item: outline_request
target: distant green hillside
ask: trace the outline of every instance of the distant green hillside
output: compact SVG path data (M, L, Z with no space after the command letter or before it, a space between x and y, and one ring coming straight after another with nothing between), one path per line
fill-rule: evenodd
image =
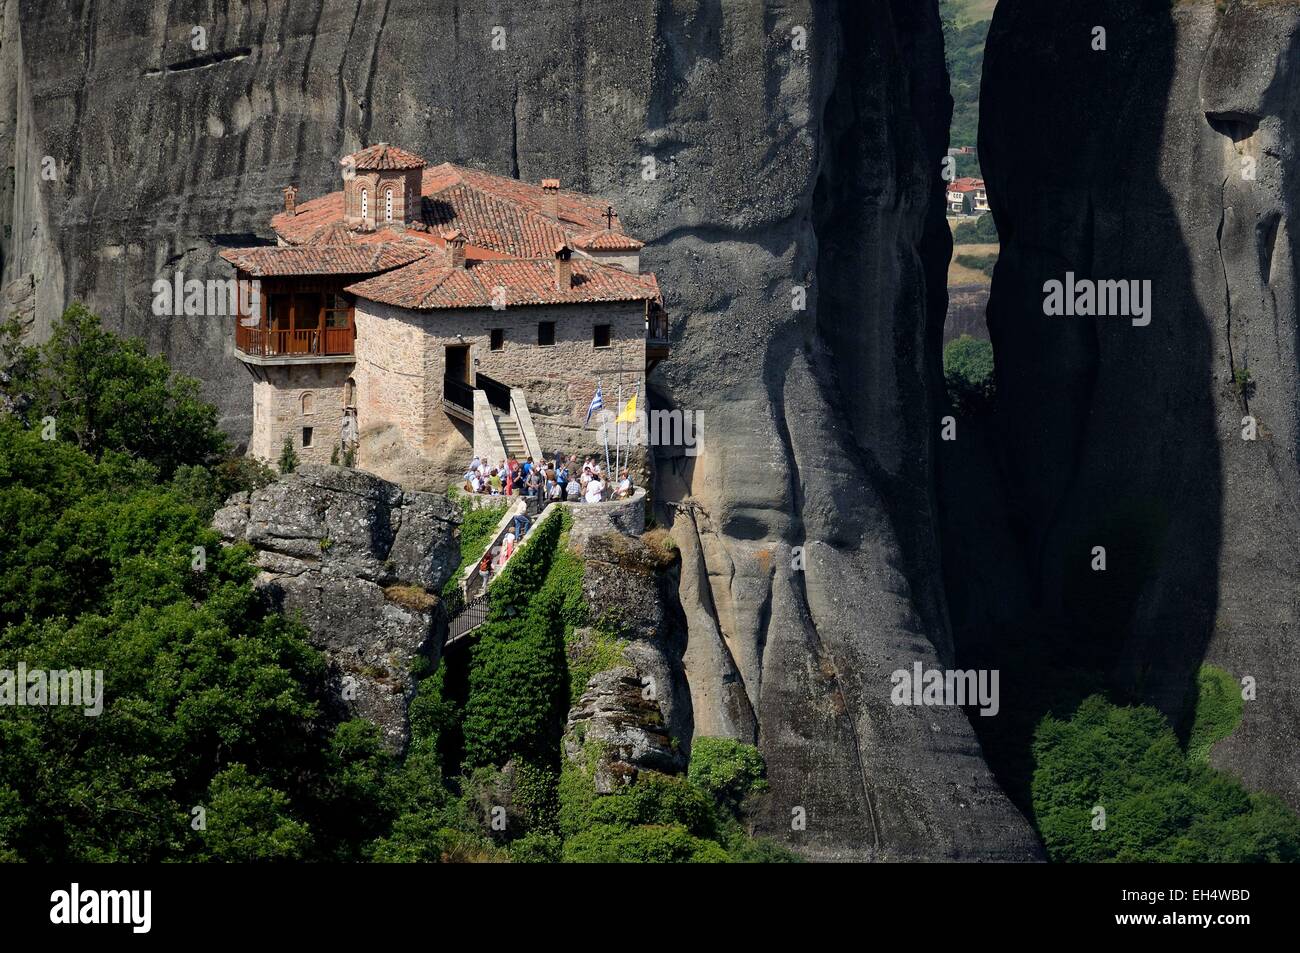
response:
M944 26L945 48L954 105L950 142L953 147L977 146L980 83L985 40L995 0L941 0L941 14ZM958 157L958 176L981 175L978 161L967 157Z

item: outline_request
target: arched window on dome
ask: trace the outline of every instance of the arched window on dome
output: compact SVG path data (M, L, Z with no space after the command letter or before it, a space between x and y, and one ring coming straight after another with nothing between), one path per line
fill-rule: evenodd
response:
M368 217L368 191L363 188L360 193L361 203L361 217L364 219Z
M385 216L387 222L392 222L393 218L393 190L389 188L385 190Z

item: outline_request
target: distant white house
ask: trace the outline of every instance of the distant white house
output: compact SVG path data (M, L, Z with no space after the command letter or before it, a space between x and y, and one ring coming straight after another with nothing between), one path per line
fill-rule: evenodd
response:
M969 216L979 216L989 211L985 182L981 179L967 177L958 179L949 185L946 191L947 214L952 217Z

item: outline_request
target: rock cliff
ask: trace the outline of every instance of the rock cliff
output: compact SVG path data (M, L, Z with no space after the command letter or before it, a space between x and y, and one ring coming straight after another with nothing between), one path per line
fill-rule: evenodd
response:
M457 565L459 549L454 537L460 521L460 511L443 496L409 491L368 474L339 467L305 465L259 491L234 496L216 515L213 526L230 542L246 541L255 548L261 573L255 583L272 603L289 615L300 614L313 645L327 654L332 694L344 713L375 721L392 747L402 749L408 740L407 706L416 689L411 670L419 654L437 663L446 634L446 619L435 596Z
M655 495L683 555L679 584L690 638L683 659L696 733L756 740L767 757L773 790L760 830L815 858L1024 858L1039 852L1032 830L992 780L967 716L957 709L894 707L889 699L892 670L953 662L940 565L932 471L941 386L938 366L949 237L936 195L950 109L935 0L792 0L788 3L615 0L544 6L476 1L357 0L324 4L293 0L220 8L130 0L104 4L4 0L0 63L0 136L14 174L3 196L3 279L40 328L74 295L202 380L235 435L248 432L248 376L233 358L229 320L150 315L150 284L161 276L228 277L215 252L259 238L287 183L311 196L335 186L338 156L381 138L439 158L535 180L550 176L614 202L630 231L648 240L642 264L658 274L672 320L673 356L652 377L651 403L700 413L703 454L691 457L660 447ZM807 829L791 830L796 808L807 814ZM40 178L46 156L58 175Z
M992 287L988 322L996 356L998 407L988 443L960 440L944 451L945 543L954 628L961 653L996 663L1028 641L1049 645L1057 661L1097 665L1114 690L1157 705L1185 728L1202 660L1258 682L1239 729L1214 749L1212 763L1300 807L1300 704L1292 687L1300 658L1300 594L1296 246L1289 215L1300 198L1300 6L1247 0L1220 3L1000 0L988 37L982 97L981 159L1003 246ZM1152 308L1149 326L1114 317L1044 317L1044 283L1071 271L1081 278L1150 281ZM1094 548L1106 549L1106 570L1093 570Z

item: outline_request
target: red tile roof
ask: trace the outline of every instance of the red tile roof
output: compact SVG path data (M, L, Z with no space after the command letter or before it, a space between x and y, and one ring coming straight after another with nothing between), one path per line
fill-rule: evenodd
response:
M426 191L422 206L422 219L424 224L436 233L454 227L463 233L468 245L496 250L518 258L542 257L550 254L552 248L566 237L564 230L553 221L540 214L464 183L458 183L431 194Z
M525 259L473 261L465 268L451 268L442 255L430 255L415 264L350 285L345 290L365 298L400 307L420 310L483 307L492 307L495 288L504 287L506 306L649 300L659 301L659 289L654 274L634 275L616 267L585 259L572 259L572 287L564 292L555 287L556 266L553 259Z
M305 246L269 246L224 250L220 256L240 270L255 277L322 274L361 275L372 274L410 264L424 257L432 250L428 247L408 242L388 242L372 244L329 244Z
M955 191L964 193L978 189L982 189L986 186L984 180L970 177L956 179L949 187L949 191Z
M561 237L573 241L573 235L607 230L623 235L616 214L611 225L605 218L607 203L599 199L568 191L557 192L558 220L549 218L543 211L543 187L447 163L424 169L422 180L423 197L420 222L407 229L408 234L430 229L435 233L452 225L464 232L469 246L481 248L514 257L544 257ZM280 212L270 222L280 238L292 245L309 243L320 228L343 221L343 192L339 191L297 204L296 213Z
M574 247L587 251L638 251L643 247L643 243L625 234L606 229L599 229L574 236L573 241Z
M341 165L350 165L357 170L365 171L378 170L401 170L423 168L428 163L421 157L383 142L360 150L340 160Z
M644 244L622 232L617 216L608 219L606 201L571 191L549 191L535 184L446 163L423 168L420 219L412 224L363 231L344 225L342 190L297 205L296 211L276 214L270 223L286 245L279 249L231 250L222 256L252 274L371 273L388 270L389 274L355 283L349 290L375 300L415 309L491 306L493 287L505 286L509 305L599 301L657 300L658 288L653 275L635 275L585 259L573 259L574 286L566 293L554 290L554 249L565 244L587 251L638 251ZM416 168L424 165L424 159L382 143L349 156L358 168ZM454 230L463 237L469 267L452 274L446 263L444 236ZM295 248L307 254L297 256L282 253ZM555 205L555 218L546 213L547 204ZM365 269L348 272L364 262Z

